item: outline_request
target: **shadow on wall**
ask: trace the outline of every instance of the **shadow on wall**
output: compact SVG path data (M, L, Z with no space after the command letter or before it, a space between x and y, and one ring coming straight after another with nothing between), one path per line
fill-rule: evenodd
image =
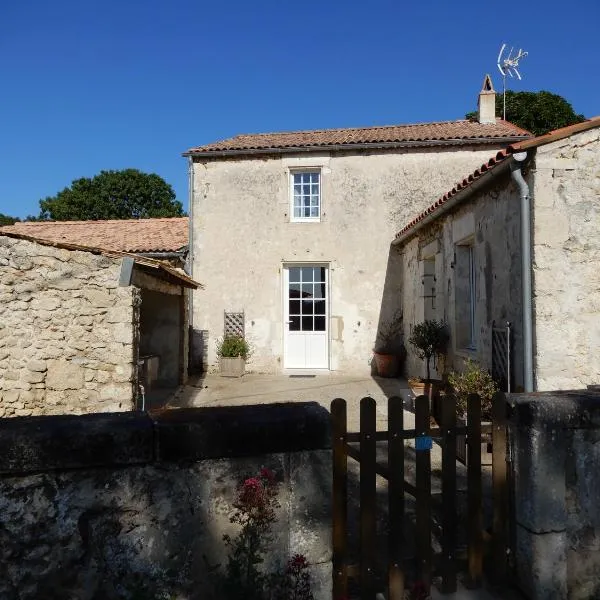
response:
M403 315L402 292L403 268L402 254L397 246L390 245L387 264L376 335L374 342L374 351L378 353L396 355L400 360L399 365L400 369L395 375L399 375L403 370L403 363L406 353L403 331ZM375 365L372 361L372 374L377 374Z
M199 375L205 373L208 365L208 346L209 334L208 330L201 330L193 329L190 325L189 334L189 340L190 346L189 350L188 373L191 375Z

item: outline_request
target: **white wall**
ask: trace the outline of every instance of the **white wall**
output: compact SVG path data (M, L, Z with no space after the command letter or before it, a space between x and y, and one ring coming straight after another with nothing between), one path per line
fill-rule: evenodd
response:
M600 382L600 129L594 129L538 148L535 160L533 203L533 262L534 274L533 289L535 313L535 352L536 390L575 389Z
M276 372L281 370L283 347L281 266L287 262L329 263L331 296L331 369L349 372L367 372L379 321L382 297L399 299L398 273L388 265L390 244L395 234L407 221L454 185L458 179L483 164L497 149L478 147L474 149L429 149L380 153L312 154L266 158L262 157L199 162L194 163L194 243L194 278L205 285L205 289L194 294L194 329L208 331L208 363L215 363L215 339L223 333L223 311L246 311L246 333L255 347L255 353L247 368L262 372ZM289 169L302 166L322 167L322 219L320 223L289 223Z

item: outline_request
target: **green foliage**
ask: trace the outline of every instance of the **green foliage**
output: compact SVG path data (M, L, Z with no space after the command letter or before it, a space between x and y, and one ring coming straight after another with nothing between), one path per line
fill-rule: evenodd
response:
M40 220L93 220L171 217L184 216L181 202L177 201L172 187L156 174L148 174L135 169L126 169L119 171L102 171L92 178L81 178L73 181L71 186L61 191L55 196L40 200Z
M237 357L241 357L247 360L251 354L251 347L247 340L243 336L227 335L217 341L217 356L229 358Z
M492 397L499 389L489 372L481 369L477 363L469 359L465 360L465 370L460 373L453 370L449 375L448 380L453 389L456 396L458 414L465 414L467 410L467 398L469 394L478 394L482 401L482 415L487 421L491 416L491 409Z
M582 114L576 114L571 104L561 96L544 90L536 92L506 90L506 120L536 135L541 135L555 129L582 122L586 120ZM503 116L503 100L502 93L496 93L496 116ZM477 112L472 112L467 114L465 118L472 120L477 120Z
M0 226L12 225L13 224L20 221L20 219L15 217L11 217L2 213L0 213Z
M434 320L427 320L423 322L415 325L409 338L409 342L416 350L419 358L426 360L427 370L427 379L430 379L430 362L432 357L445 355L449 339L449 335L446 323Z

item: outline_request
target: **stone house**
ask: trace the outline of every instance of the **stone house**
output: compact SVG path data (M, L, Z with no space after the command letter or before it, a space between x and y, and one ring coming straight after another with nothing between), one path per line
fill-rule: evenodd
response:
M125 411L139 407L139 361L147 356L158 357L156 387L174 387L185 381L187 370L187 311L185 290L199 286L181 271L164 262L123 252L32 238L23 234L3 231L0 235L0 416Z
M495 353L492 347L493 327L503 327L508 320L512 326L512 389L531 391L578 389L600 381L600 140L600 117L515 144L495 155L400 229L391 247L400 255L405 336L409 336L412 326L426 318L444 319L451 327L451 342L446 366L460 369L462 360L470 357L489 370ZM409 352L408 372L420 376L423 364Z
M390 240L412 214L426 206L426 199L442 192L455 182L456 174L474 169L494 151L531 136L527 132L494 116L495 95L488 76L479 97L479 119L395 126L245 135L194 148L184 153L190 164L190 245L193 278L201 280L207 289L193 298L194 359L211 366L216 362L215 340L223 334L225 313L244 313L246 334L255 348L250 368L262 372L279 372L283 369L325 369L347 372L368 372L374 346L402 315L388 309L398 293L398 281L388 279L394 265L388 265Z

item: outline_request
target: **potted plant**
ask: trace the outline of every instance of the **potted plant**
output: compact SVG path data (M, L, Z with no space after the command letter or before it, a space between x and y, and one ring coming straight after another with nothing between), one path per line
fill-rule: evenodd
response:
M251 353L250 345L243 336L235 335L226 335L217 341L217 354L219 358L220 371L220 375L226 377L241 377L245 371L245 364Z
M481 415L482 421L491 421L491 409L493 396L499 389L497 384L493 379L490 373L482 368L474 361L466 358L464 370L462 372L452 371L448 376L448 381L451 386L456 397L457 409L457 413L461 418L466 418L467 408L467 399L470 394L477 394L481 399Z
M375 372L378 376L390 378L399 376L400 367L405 356L406 352L403 342L403 319L402 314L399 310L390 319L386 321L380 326L375 343L373 360L372 364Z
M439 417L439 406L438 399L443 383L441 380L435 380L431 379L431 362L432 358L438 359L445 356L449 339L447 324L442 321L432 320L425 320L424 322L416 324L413 328L412 333L409 339L409 343L415 348L418 357L426 361L426 379L422 380L428 392L433 413Z

